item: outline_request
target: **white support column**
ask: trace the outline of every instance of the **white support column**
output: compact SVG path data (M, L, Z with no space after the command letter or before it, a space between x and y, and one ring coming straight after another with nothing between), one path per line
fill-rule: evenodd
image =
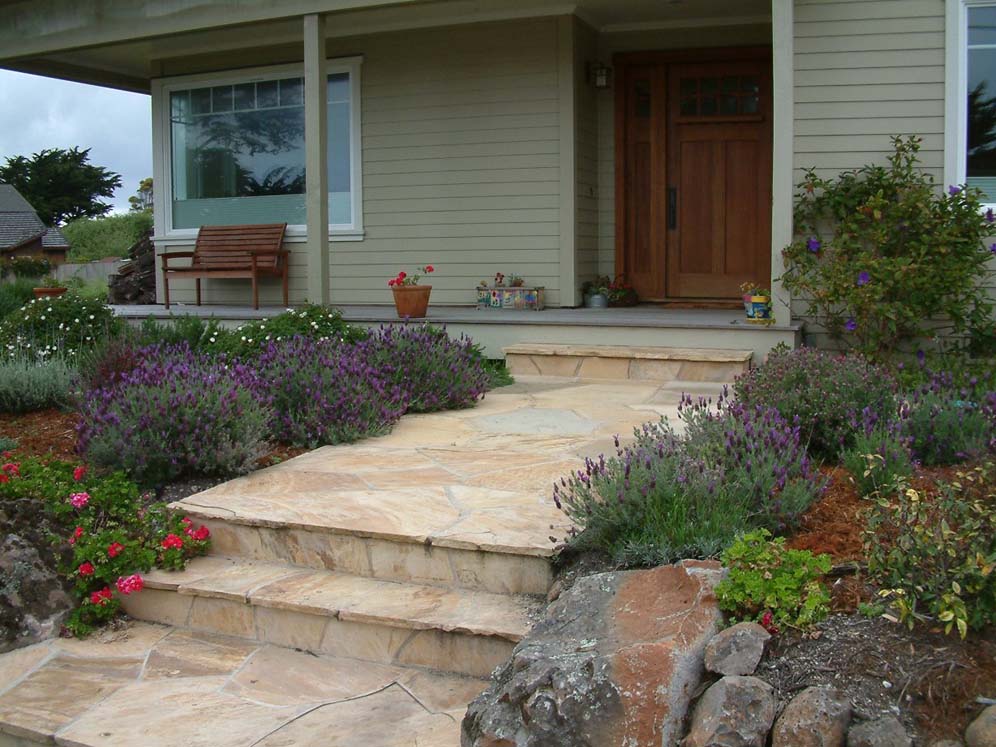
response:
M308 273L307 294L308 302L324 304L329 302L329 225L327 147L327 68L325 44L325 17L317 14L309 14L303 18L306 176L307 268Z
M772 236L771 259L772 278L771 283L773 313L778 324L787 324L791 321L790 296L782 283L776 281L784 272L783 250L793 239L793 200L794 190L793 167L794 145L794 0L772 0L773 88Z
M559 234L560 250L559 259L560 307L570 307L577 305L576 258L577 211L576 204L577 175L576 170L576 119L574 49L574 17L569 15L558 17L558 48L557 53L558 69L559 111L559 165L560 169Z

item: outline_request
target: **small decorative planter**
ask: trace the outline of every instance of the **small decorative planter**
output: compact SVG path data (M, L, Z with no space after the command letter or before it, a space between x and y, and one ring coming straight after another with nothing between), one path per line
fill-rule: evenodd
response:
M771 322L771 305L769 296L745 296L744 298L747 321L751 323L767 324Z
M432 288L432 285L397 285L392 288L397 313L400 318L425 318Z
M67 287L49 287L37 287L33 288L33 293L36 298L47 298L60 296L66 293L68 289Z
M609 304L607 296L601 293L595 293L588 295L585 299L585 307L590 308L607 308Z
M615 292L609 299L609 307L632 307L638 305L639 301L639 297L635 291L631 289L620 292Z
M477 307L481 309L488 308L493 308L527 310L542 310L545 306L545 289L541 287L498 287L492 288L480 287L476 288L477 296Z

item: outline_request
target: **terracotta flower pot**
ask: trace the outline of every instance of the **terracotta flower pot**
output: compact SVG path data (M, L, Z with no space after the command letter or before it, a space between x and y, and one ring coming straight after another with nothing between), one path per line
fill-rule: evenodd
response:
M392 288L396 308L399 318L425 318L432 286L428 285L408 285L406 286L396 286Z
M66 293L68 289L67 287L33 287L33 293L36 298L44 298L61 296Z

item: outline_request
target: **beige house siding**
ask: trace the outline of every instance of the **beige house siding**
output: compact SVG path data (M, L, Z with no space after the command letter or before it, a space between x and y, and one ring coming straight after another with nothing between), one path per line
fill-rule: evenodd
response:
M610 65L613 55L619 52L734 46L770 45L771 41L771 26L766 24L681 28L663 30L608 33L599 35L599 59ZM598 120L597 124L598 146L598 273L615 276L615 145L614 106L617 81L613 81L613 88L598 91Z
M361 241L334 241L330 248L331 301L345 304L392 303L386 280L403 269L409 272L423 264L435 264L433 304L472 304L476 283L498 272L521 274L529 284L545 285L549 305L560 303L560 260L559 111L556 17L328 39L329 57L363 54L362 98L363 218L366 237ZM206 303L246 303L248 283L207 281ZM294 243L291 247L291 302L305 301L307 283L304 244ZM279 303L279 284L263 283L262 303ZM192 301L192 284L177 282L176 300ZM245 63L238 55L228 55L227 68ZM288 62L280 53L270 56Z

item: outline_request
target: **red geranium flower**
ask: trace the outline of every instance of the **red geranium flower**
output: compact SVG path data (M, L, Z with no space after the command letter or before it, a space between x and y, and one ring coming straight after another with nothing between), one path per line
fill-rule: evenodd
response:
M19 464L15 463L7 463L2 466L2 471L8 475L16 477L20 475L19 468Z
M210 532L207 527L202 525L195 531L191 535L195 540L199 541L203 541L207 540L210 536Z
M82 526L77 526L74 531L73 535L70 538L68 543L73 544L83 535L84 530Z
M183 538L173 533L170 533L162 540L161 545L164 549L182 549L183 545Z
M81 576L89 576L94 574L95 570L94 566L89 562L85 562L79 566L78 571Z
M10 479L8 475L5 473L0 472L0 484L4 483L8 483Z
M107 551L108 557L113 558L117 556L121 551L125 549L123 545L117 542L115 542L108 546Z
M90 602L95 605L102 606L112 599L113 593L109 587L105 586L103 589L93 592L90 596Z
M79 465L74 469L73 474L73 479L78 482L82 480L86 476L88 467L85 465Z
M126 577L119 577L116 582L116 586L119 592L125 595L140 591L144 588L144 582L142 578L139 574L134 574Z
M425 267L425 271L426 273L430 273L434 272L434 267L431 265L426 265Z
M404 280L407 276L407 275L404 271L400 271L398 275L398 279Z

